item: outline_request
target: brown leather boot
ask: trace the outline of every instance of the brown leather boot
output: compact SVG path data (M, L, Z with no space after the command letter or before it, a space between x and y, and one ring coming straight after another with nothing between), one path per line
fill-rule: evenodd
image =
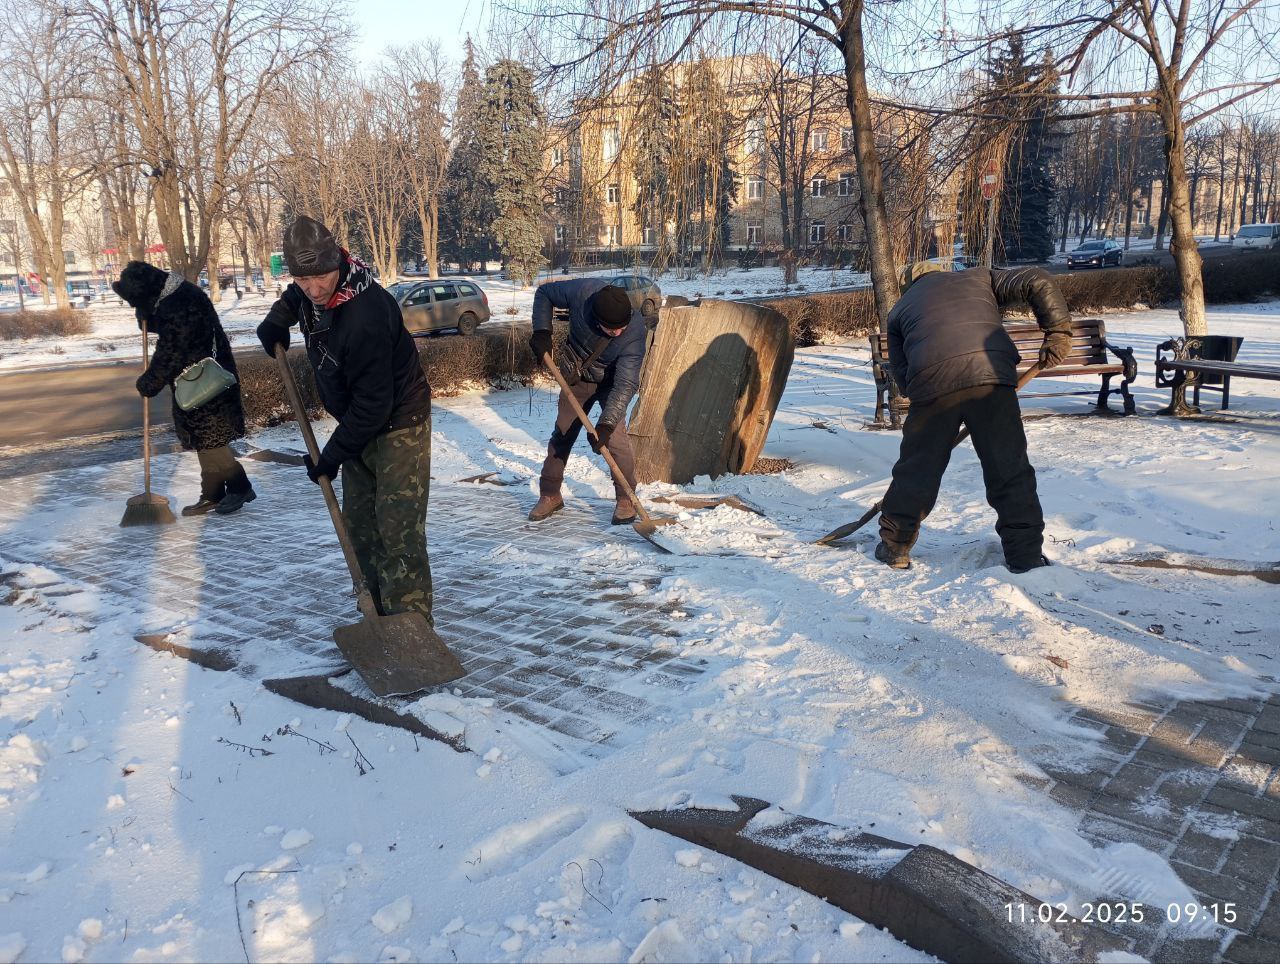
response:
M614 512L610 523L614 525L630 524L636 521L637 515L636 509L632 501L628 498L624 496L617 499Z
M564 508L563 498L557 494L552 495L543 494L528 515L530 521L540 522L548 518L553 514Z

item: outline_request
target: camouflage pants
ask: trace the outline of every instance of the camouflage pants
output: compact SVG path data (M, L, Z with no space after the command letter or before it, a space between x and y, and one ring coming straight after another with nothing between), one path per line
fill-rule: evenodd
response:
M431 423L429 416L422 424L380 435L368 444L358 458L345 461L342 467L343 512L366 583L386 614L417 609L432 621L433 593L425 530L429 495Z

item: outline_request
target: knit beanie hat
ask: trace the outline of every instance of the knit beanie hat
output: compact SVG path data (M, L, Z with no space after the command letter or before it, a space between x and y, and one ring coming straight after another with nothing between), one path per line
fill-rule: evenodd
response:
M904 266L901 270L899 276L900 286L904 291L923 275L932 272L946 270L943 266L935 262L927 261L918 261Z
M629 324L633 309L629 298L624 290L618 286L608 285L597 292L593 297L593 314L596 321L602 328L615 329L625 328Z
M284 258L291 274L295 277L322 275L338 269L342 261L342 253L333 235L325 226L307 216L299 216L287 228L284 235L283 250Z

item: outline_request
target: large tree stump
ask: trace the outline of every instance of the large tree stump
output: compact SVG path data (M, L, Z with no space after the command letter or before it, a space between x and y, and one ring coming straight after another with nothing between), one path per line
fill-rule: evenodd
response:
M749 472L761 452L792 364L795 345L787 321L779 312L756 305L711 300L692 305L664 308L646 359L638 402L628 429L636 452L636 470L640 482L663 481L684 485L697 476Z

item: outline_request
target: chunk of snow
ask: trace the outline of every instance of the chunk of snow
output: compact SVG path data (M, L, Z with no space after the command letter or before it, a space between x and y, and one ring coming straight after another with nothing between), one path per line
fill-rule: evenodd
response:
M494 763L501 759L502 751L499 747L492 747L483 755L483 760L488 763Z
M441 932L444 935L450 935L459 931L465 926L465 920L461 917L455 917L447 923Z
M71 935L67 935L64 939L61 955L62 960L68 964L78 964L83 958L87 950L87 946L83 940Z
M430 710L421 717L423 723L447 739L455 740L463 738L465 732L465 724L448 714L440 711Z
M345 732L350 724L352 720L351 714L345 713L339 716L334 726L334 732Z
M95 941L100 939L104 929L102 920L95 918L86 918L80 922L77 930L80 936L86 940Z
M383 934L390 934L409 921L412 916L413 910L412 897L405 895L379 909L373 914L371 921Z
M275 825L271 825L264 828L262 832L265 835L272 836L281 834L283 831L283 827Z
M306 829L295 829L287 832L281 839L280 845L283 850L296 850L306 846L314 839L314 835Z
M500 946L503 951L513 954L520 950L524 940L520 934L513 934L512 936L501 942Z
M126 802L124 798L121 794L113 794L108 797L105 808L109 811L120 809L126 806Z
M15 932L0 935L0 964L14 964L27 946L25 938L21 933Z
M85 749L90 745L88 739L81 735L77 735L70 740L69 749L70 752L79 752Z
M346 850L347 856L358 856L362 854L364 849L362 843L354 842L347 846Z
M255 869L255 865L250 863L246 863L233 866L224 876L224 884L231 887L240 877L244 873Z
M48 877L52 869L52 863L45 861L26 874L24 879L28 883L36 883Z
M675 852L674 857L676 863L680 866L688 868L696 867L701 861L702 857L701 852L695 849L684 849Z
M861 921L844 921L839 926L840 937L850 940L856 939L865 927L865 922Z

